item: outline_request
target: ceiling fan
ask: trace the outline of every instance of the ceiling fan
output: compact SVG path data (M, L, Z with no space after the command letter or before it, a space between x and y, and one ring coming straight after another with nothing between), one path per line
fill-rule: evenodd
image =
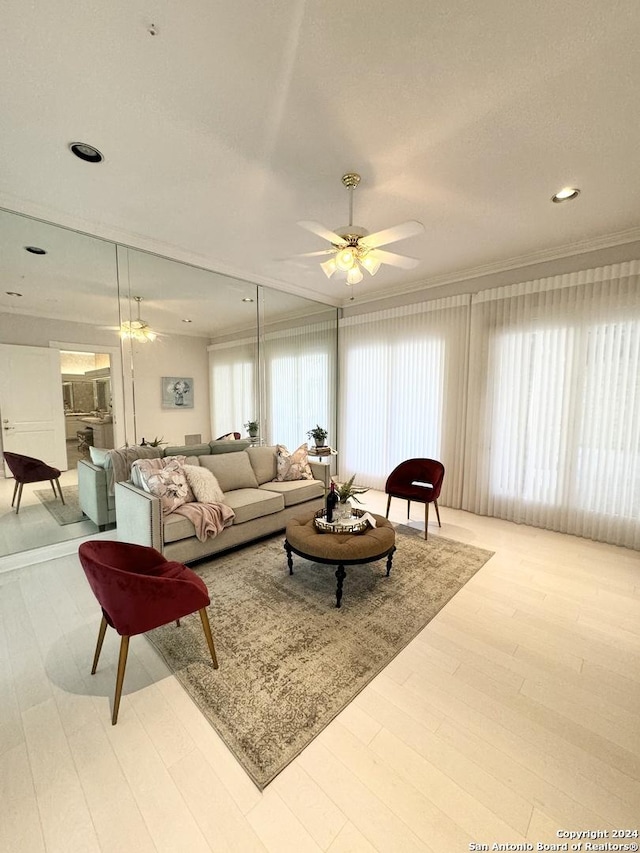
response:
M294 257L314 257L328 255L333 256L319 265L329 279L335 274L341 277L345 276L348 285L358 284L363 278L363 269L373 276L377 273L382 264L411 269L418 265L420 260L384 250L380 247L424 232L424 226L414 219L369 235L366 229L353 224L353 192L362 180L358 173L348 173L342 176L342 182L349 192L349 224L338 228L333 231L314 221L298 221L300 226L330 242L331 248L314 252L305 253Z
M121 339L131 339L141 343L152 342L157 339L158 334L152 330L148 323L140 318L140 305L143 300L141 296L133 296L138 308L137 313L137 319L131 320L123 320L120 327L119 331Z

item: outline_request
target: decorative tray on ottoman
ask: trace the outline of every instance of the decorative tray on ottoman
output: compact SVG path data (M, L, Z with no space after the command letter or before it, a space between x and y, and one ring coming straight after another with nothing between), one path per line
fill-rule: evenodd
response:
M355 534L364 533L370 525L368 518L362 518L367 514L364 510L353 508L350 515L330 523L326 521L326 509L322 508L316 512L314 523L319 532L343 534L348 533Z

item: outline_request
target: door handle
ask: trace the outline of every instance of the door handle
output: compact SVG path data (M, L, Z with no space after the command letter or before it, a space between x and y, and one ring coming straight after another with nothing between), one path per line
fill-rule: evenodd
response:
M5 426L2 428L6 431L15 429L14 427L10 426Z

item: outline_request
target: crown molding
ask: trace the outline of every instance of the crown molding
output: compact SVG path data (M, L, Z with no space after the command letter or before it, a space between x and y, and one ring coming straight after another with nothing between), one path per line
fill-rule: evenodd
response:
M264 286L334 307L341 307L342 301L325 293L320 301L317 291L256 274L252 274L251 279L247 278L246 273L209 257L183 249L178 246L104 224L100 224L78 217L72 216L42 205L16 198L0 191L0 209L5 211L39 220L51 225L64 228L87 236L96 238L128 248L141 251L241 281Z
M249 280L243 271L210 258L143 235L69 215L37 203L22 199L0 192L0 208L8 212L27 216L86 235L169 259L245 282L262 285L316 302L319 301L317 291L260 275L252 275ZM539 250L499 261L434 276L394 289L393 296L399 297L439 287L523 268L537 264L640 241L640 226L548 249ZM382 300L387 298L379 292L369 292L354 298L349 297L339 298L323 294L321 303L339 308L352 307Z
M541 250L500 261L427 278L419 282L394 290L393 297L408 295L434 288L462 282L519 269L546 262L578 256L587 253L640 241L640 227L612 233L588 240L580 241L545 250ZM344 300L341 307L345 307L381 301L385 298L378 293L361 295L353 301Z

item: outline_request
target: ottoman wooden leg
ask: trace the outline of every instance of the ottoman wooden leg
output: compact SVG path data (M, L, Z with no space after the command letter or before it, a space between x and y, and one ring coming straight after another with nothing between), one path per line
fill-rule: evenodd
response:
M388 555L387 559L387 563L386 576L389 577L392 566L392 562L394 553L395 553L396 547L394 546Z
M336 600L336 608L341 608L341 603L343 591L343 583L346 576L346 572L344 567L341 563L335 573L337 579Z
M292 551L290 545L286 539L284 543L284 548L286 552L287 556L287 560L289 571L290 576L293 574L293 570Z

